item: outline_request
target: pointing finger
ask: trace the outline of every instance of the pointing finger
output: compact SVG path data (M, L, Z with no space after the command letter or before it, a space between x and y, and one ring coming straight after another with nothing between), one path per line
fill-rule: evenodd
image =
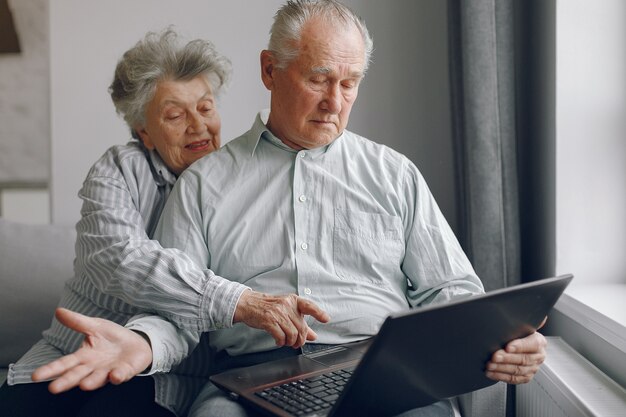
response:
M326 323L330 320L330 316L323 310L311 301L301 297L298 297L297 304L298 311L302 314L309 315L313 317L320 322Z

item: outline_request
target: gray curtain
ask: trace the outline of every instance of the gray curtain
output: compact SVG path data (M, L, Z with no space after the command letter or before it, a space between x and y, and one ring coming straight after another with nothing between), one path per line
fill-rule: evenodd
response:
M555 270L555 42L556 0L448 0L448 25L454 144L459 211L459 238L487 291L553 275ZM509 385L506 401L506 416L515 416L515 389Z
M554 96L549 87L554 88L553 76L554 48L533 41L546 42L554 31L554 1L532 0L448 0L449 46L454 144L459 211L459 239L488 291L551 275L554 269L554 107L549 98Z

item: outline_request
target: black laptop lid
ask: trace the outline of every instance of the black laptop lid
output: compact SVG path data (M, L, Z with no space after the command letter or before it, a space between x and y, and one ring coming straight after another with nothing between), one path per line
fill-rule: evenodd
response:
M427 405L440 400L485 387L497 383L485 376L485 365L495 351L504 347L507 342L533 333L547 315L571 280L571 274L506 288L448 303L415 309L408 312L390 316L385 322L330 414L334 416L379 415L394 415L407 410Z

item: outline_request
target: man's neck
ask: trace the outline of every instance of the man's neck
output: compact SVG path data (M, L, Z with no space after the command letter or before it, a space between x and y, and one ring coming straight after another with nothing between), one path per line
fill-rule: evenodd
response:
M295 150L298 151L305 149L305 148L287 139L283 138L276 134L275 129L273 129L271 120L271 116L270 116L266 124L267 129L272 133L272 135L278 139L283 143L290 148Z
M307 148L305 148L287 139L277 138L287 146L294 150L299 151Z

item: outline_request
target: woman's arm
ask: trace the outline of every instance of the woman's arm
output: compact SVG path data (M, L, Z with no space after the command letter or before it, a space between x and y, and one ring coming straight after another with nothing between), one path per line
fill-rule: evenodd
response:
M246 287L238 283L223 279L178 249L163 248L158 241L150 238L145 230L157 219L169 190L169 185L162 185L160 191L154 180L144 153L137 148L136 155L124 158L113 148L98 161L91 170L79 194L83 202L81 219L77 225L76 270L82 292L109 295L141 310L155 312L166 318L182 329L204 331L231 325L235 302L216 305L212 300L236 300ZM123 309L114 299L103 297L105 307Z

